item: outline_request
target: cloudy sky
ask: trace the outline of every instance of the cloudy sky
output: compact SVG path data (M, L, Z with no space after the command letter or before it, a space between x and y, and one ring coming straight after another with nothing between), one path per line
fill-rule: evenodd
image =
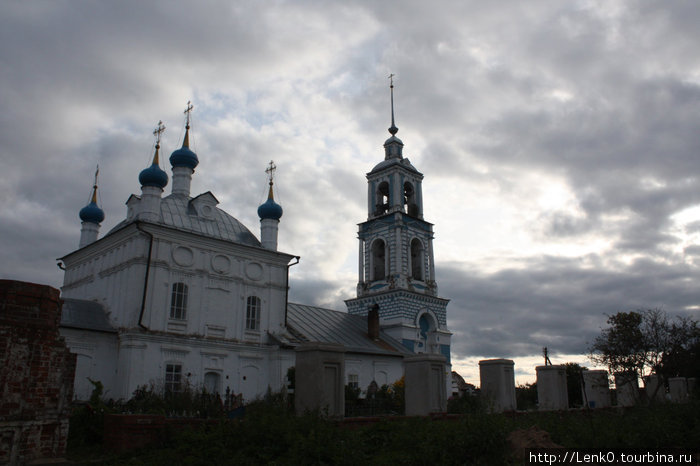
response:
M366 173L381 160L390 120L388 74L395 73L396 120L405 155L424 175L425 218L435 224L435 257L440 295L449 299L448 323L453 335L452 360L471 382L478 382L478 359L497 357L514 358L519 383L533 373L543 345L549 347L554 363L580 359L610 313L658 306L673 314L698 315L700 263L700 3L689 1L470 1L440 2L204 1L185 3L170 1L7 1L0 3L0 276L60 286L63 278L54 260L77 248L80 226L78 210L88 202L94 169L99 162L103 234L125 217L127 196L139 192L138 173L151 162L154 126L161 119L167 127L162 143L166 155L181 145L185 103L193 101L193 147L201 160L191 187L194 194L212 190L223 208L258 234L257 207L265 198L265 166L272 158L277 165L276 196L284 208L279 240L281 250L303 257L292 270L291 300L345 310L343 300L354 296L357 279L357 223L366 220Z

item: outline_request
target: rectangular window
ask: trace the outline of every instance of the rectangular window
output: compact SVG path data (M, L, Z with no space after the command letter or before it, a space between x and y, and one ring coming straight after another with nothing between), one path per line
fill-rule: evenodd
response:
M170 318L173 319L185 320L186 318L187 303L188 297L188 288L186 284L178 282L173 284L171 297Z
M247 298L246 321L246 330L259 330L260 326L260 321L261 301L259 297L255 296L250 296Z
M182 366L179 364L166 364L165 381L165 393L177 393L181 391L182 383Z
M355 389L359 388L359 378L357 374L348 374L348 386L351 388Z

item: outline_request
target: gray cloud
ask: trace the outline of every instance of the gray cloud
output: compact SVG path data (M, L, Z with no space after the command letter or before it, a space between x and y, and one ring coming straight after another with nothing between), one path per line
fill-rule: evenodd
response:
M354 293L357 255L356 224L366 219L365 174L380 160L390 116L386 75L396 73L396 117L406 154L425 177L426 205L426 219L436 224L436 263L441 294L450 299L449 318L456 357L532 355L548 344L562 352L581 353L611 312L658 306L677 314L699 304L692 284L698 279L698 217L679 223L675 214L700 205L697 126L700 119L700 60L698 54L700 6L693 3L606 2L602 4L548 1L429 4L425 2L356 2L350 5L319 2L223 2L211 0L192 5L168 2L4 2L0 7L0 224L2 276L59 285L63 279L53 260L75 249L79 235L78 211L87 201L95 165L99 162L104 234L124 217L126 198L139 190L137 175L152 158L152 128L159 119L165 120L164 158L181 143L184 102L195 101L193 140L201 161L193 180L193 192L212 191L225 209L257 233L256 207L265 197L264 167L273 158L279 167L275 189L285 211L280 228L280 248L303 257L292 270L293 300L340 308ZM568 205L540 207L534 195L555 181L571 192ZM498 245L465 244L468 233L481 230L505 235ZM553 257L553 245L584 245L602 244Z

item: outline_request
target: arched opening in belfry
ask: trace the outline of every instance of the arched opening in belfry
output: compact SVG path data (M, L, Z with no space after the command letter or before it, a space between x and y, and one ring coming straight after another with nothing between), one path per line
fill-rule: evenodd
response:
M418 206L416 200L415 190L412 184L408 181L404 183L404 210L409 216L418 217L419 213Z
M384 241L381 239L377 239L372 244L371 250L372 254L372 262L371 266L372 274L371 280L382 280L386 278L386 249Z
M411 270L411 275L412 279L417 280L424 280L423 275L424 250L422 242L418 238L414 238L410 244Z
M377 192L377 203L375 211L375 215L381 215L389 211L390 203L390 195L389 182L383 181L378 185Z

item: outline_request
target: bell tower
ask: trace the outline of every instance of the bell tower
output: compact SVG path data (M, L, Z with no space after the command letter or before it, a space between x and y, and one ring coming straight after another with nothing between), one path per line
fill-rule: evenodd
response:
M446 327L446 310L449 300L438 297L438 290L435 278L433 246L433 225L423 219L422 181L424 177L403 155L403 142L396 136L398 129L395 124L393 94L393 73L390 77L391 117L390 137L384 142L384 159L366 175L368 182L368 219L359 225L359 276L357 288L357 297L346 301L348 313L366 316L370 310L378 310L381 328L415 353L438 353L446 356L449 364L451 334Z

